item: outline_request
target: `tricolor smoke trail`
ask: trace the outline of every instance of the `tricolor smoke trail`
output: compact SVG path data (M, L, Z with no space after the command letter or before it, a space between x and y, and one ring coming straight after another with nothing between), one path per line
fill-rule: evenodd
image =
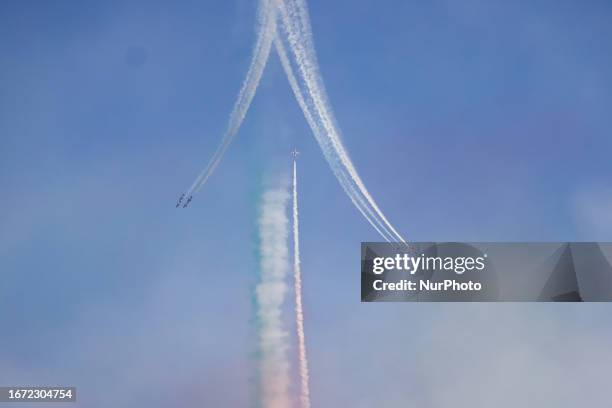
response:
M280 58L291 87L301 109L327 161L339 182L355 206L366 219L385 240L406 242L386 218L366 188L342 142L341 133L330 105L318 64L316 54L307 6L305 0L260 0L258 36L253 54L253 59L228 124L228 128L219 147L208 165L198 177L188 192L188 196L198 191L215 169L241 125L249 107L266 64L273 41ZM291 52L287 53L284 43ZM278 21L282 30L277 29Z
M265 191L263 195L258 223L259 228L260 278L255 290L256 313L258 324L258 336L260 357L259 364L259 393L261 397L261 406L267 408L286 408L292 406L289 391L290 384L289 361L287 357L288 343L288 333L283 329L282 316L282 307L287 289L285 280L290 266L288 245L289 231L287 212L289 194L285 186Z
M299 242L299 228L298 209L297 186L297 165L294 157L293 164L293 187L292 191L293 201L293 234L294 256L294 278L295 300L296 324L296 328L298 343L298 359L300 379L300 400L302 408L310 408L309 383L309 378L307 354L306 349L304 325L304 318L302 300L302 289L301 268Z

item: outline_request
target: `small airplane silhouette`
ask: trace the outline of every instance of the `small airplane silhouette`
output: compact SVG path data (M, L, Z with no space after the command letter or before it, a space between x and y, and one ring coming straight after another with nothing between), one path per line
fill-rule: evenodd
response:
M294 160L298 158L297 157L300 153L300 152L296 150L298 149L293 148L295 149L291 152L291 154L294 159Z
M192 201L193 197L194 196L190 195L187 200L185 204L184 203L183 208L186 208L189 204Z
M185 196L185 193L183 193L180 197L176 205L176 208L178 208L181 204Z

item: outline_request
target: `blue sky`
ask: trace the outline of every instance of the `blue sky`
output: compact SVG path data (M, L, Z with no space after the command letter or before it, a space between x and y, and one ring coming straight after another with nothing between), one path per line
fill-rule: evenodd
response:
M0 8L0 257L1 384L76 384L81 407L128 406L245 406L251 397L254 356L251 291L256 278L255 244L258 195L272 177L289 169L289 150L300 149L301 217L306 321L311 360L313 405L448 407L452 393L458 406L526 406L526 395L536 395L541 406L574 406L583 398L567 384L589 390L594 406L603 406L604 395L597 378L610 372L612 332L600 322L611 312L607 305L375 305L359 303L359 242L379 239L341 190L316 145L273 53L246 121L224 161L187 211L174 210L175 199L187 188L216 147L249 62L255 16L255 2L242 0L221 2L3 2ZM601 1L313 1L309 3L321 71L349 151L368 188L392 223L408 240L610 240L612 228L612 149L611 4ZM577 369L585 376L570 379L562 374ZM441 391L435 381L454 385ZM526 380L527 371L543 381Z

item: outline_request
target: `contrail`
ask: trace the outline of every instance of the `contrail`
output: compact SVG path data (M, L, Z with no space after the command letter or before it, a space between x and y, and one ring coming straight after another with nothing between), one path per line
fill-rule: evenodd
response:
M298 343L298 358L300 378L300 399L302 408L310 408L309 381L308 363L306 350L304 324L304 318L302 300L302 292L301 269L299 243L299 228L298 211L296 159L294 157L293 166L293 233L294 255L294 279L295 299L296 327Z
M261 208L258 223L259 227L260 279L255 290L255 296L259 329L258 337L260 354L259 381L261 405L266 408L286 408L291 406L289 364L287 356L288 344L288 334L282 327L282 307L287 289L285 279L289 269L288 228L289 221L286 213L289 195L286 187L267 190L263 193Z
M362 213L370 222L378 225L377 229L386 240L389 236L395 240L405 242L403 238L388 221L367 190L342 143L339 129L327 98L322 78L319 72L306 3L301 0L274 0L278 9L287 40L303 83L305 99L314 106L314 111L308 114L325 129L325 141L318 141L329 163L345 190L357 205L365 202L366 208L362 208ZM372 221L365 213L374 215ZM342 183L346 180L353 186ZM346 177L340 177L338 173L342 173ZM313 128L313 133L317 134Z
M275 8L270 5L269 0L261 0L259 5L258 14L258 20L257 39L253 51L252 59L246 76L241 88L228 122L228 126L220 144L208 164L198 176L186 194L189 197L196 193L208 179L215 170L241 126L255 94L263 72L268 60L272 43L276 29L276 23Z
M341 185L353 203L371 225L385 240L390 241L394 240L393 236L380 223L365 201L358 192L345 172L342 172L339 166L335 164L336 160L333 150L326 135L325 130L314 118L313 107L306 102L297 79L294 73L282 41L277 33L274 42L277 53L299 106L302 110L306 120L309 125L327 160L332 170L338 179Z
M373 211L376 215L375 219L381 229L395 240L404 241L400 234L395 230L382 213L362 182L348 154L341 141L340 132L326 96L325 87L318 66L306 3L302 0L289 1L291 7L293 19L288 21L286 13L282 13L285 29L298 34L297 42L291 43L297 64L301 71L304 83L316 108L319 119L327 131L327 135L342 166L339 171L345 174L354 184L358 190L358 200L367 202L366 210L370 215ZM293 31L288 23L292 21L294 23ZM291 32L287 35L291 39Z

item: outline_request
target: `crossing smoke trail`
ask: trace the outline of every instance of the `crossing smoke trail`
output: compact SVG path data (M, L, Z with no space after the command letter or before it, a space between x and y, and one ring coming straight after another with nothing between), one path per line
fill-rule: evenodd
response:
M208 164L198 176L186 194L188 198L197 192L215 170L241 126L255 94L265 67L267 63L276 29L276 23L275 8L268 2L271 0L261 0L259 5L258 14L258 21L257 38L254 48L251 63L228 122L228 126L220 144Z
M288 335L282 326L282 307L287 289L285 280L289 267L289 251L287 243L289 237L288 224L289 220L286 213L289 196L287 189L283 187L264 191L260 214L258 222L260 239L260 280L255 289L256 313L259 328L258 335L260 355L259 366L259 387L261 399L261 405L266 408L285 408L291 406L291 399L289 393L290 380L289 371L289 362L287 357L288 341Z
M294 255L294 278L295 300L296 324L296 328L298 343L298 359L300 379L300 400L302 408L310 408L309 383L309 379L308 364L305 341L304 318L302 300L301 264L300 260L299 239L298 203L297 198L297 168L296 161L294 158L293 165L293 233Z
M220 145L207 166L200 174L187 193L189 203L193 194L197 192L215 170L241 125L256 91L268 58L273 41L296 99L327 161L339 182L355 206L379 234L387 241L406 242L386 218L366 188L355 168L341 140L341 134L327 97L322 77L319 70L307 6L305 0L259 0L258 36L254 49L252 62L229 120L228 127ZM283 36L277 29L277 19L281 22ZM290 55L285 51L284 40L288 45ZM295 73L292 64L297 68Z

